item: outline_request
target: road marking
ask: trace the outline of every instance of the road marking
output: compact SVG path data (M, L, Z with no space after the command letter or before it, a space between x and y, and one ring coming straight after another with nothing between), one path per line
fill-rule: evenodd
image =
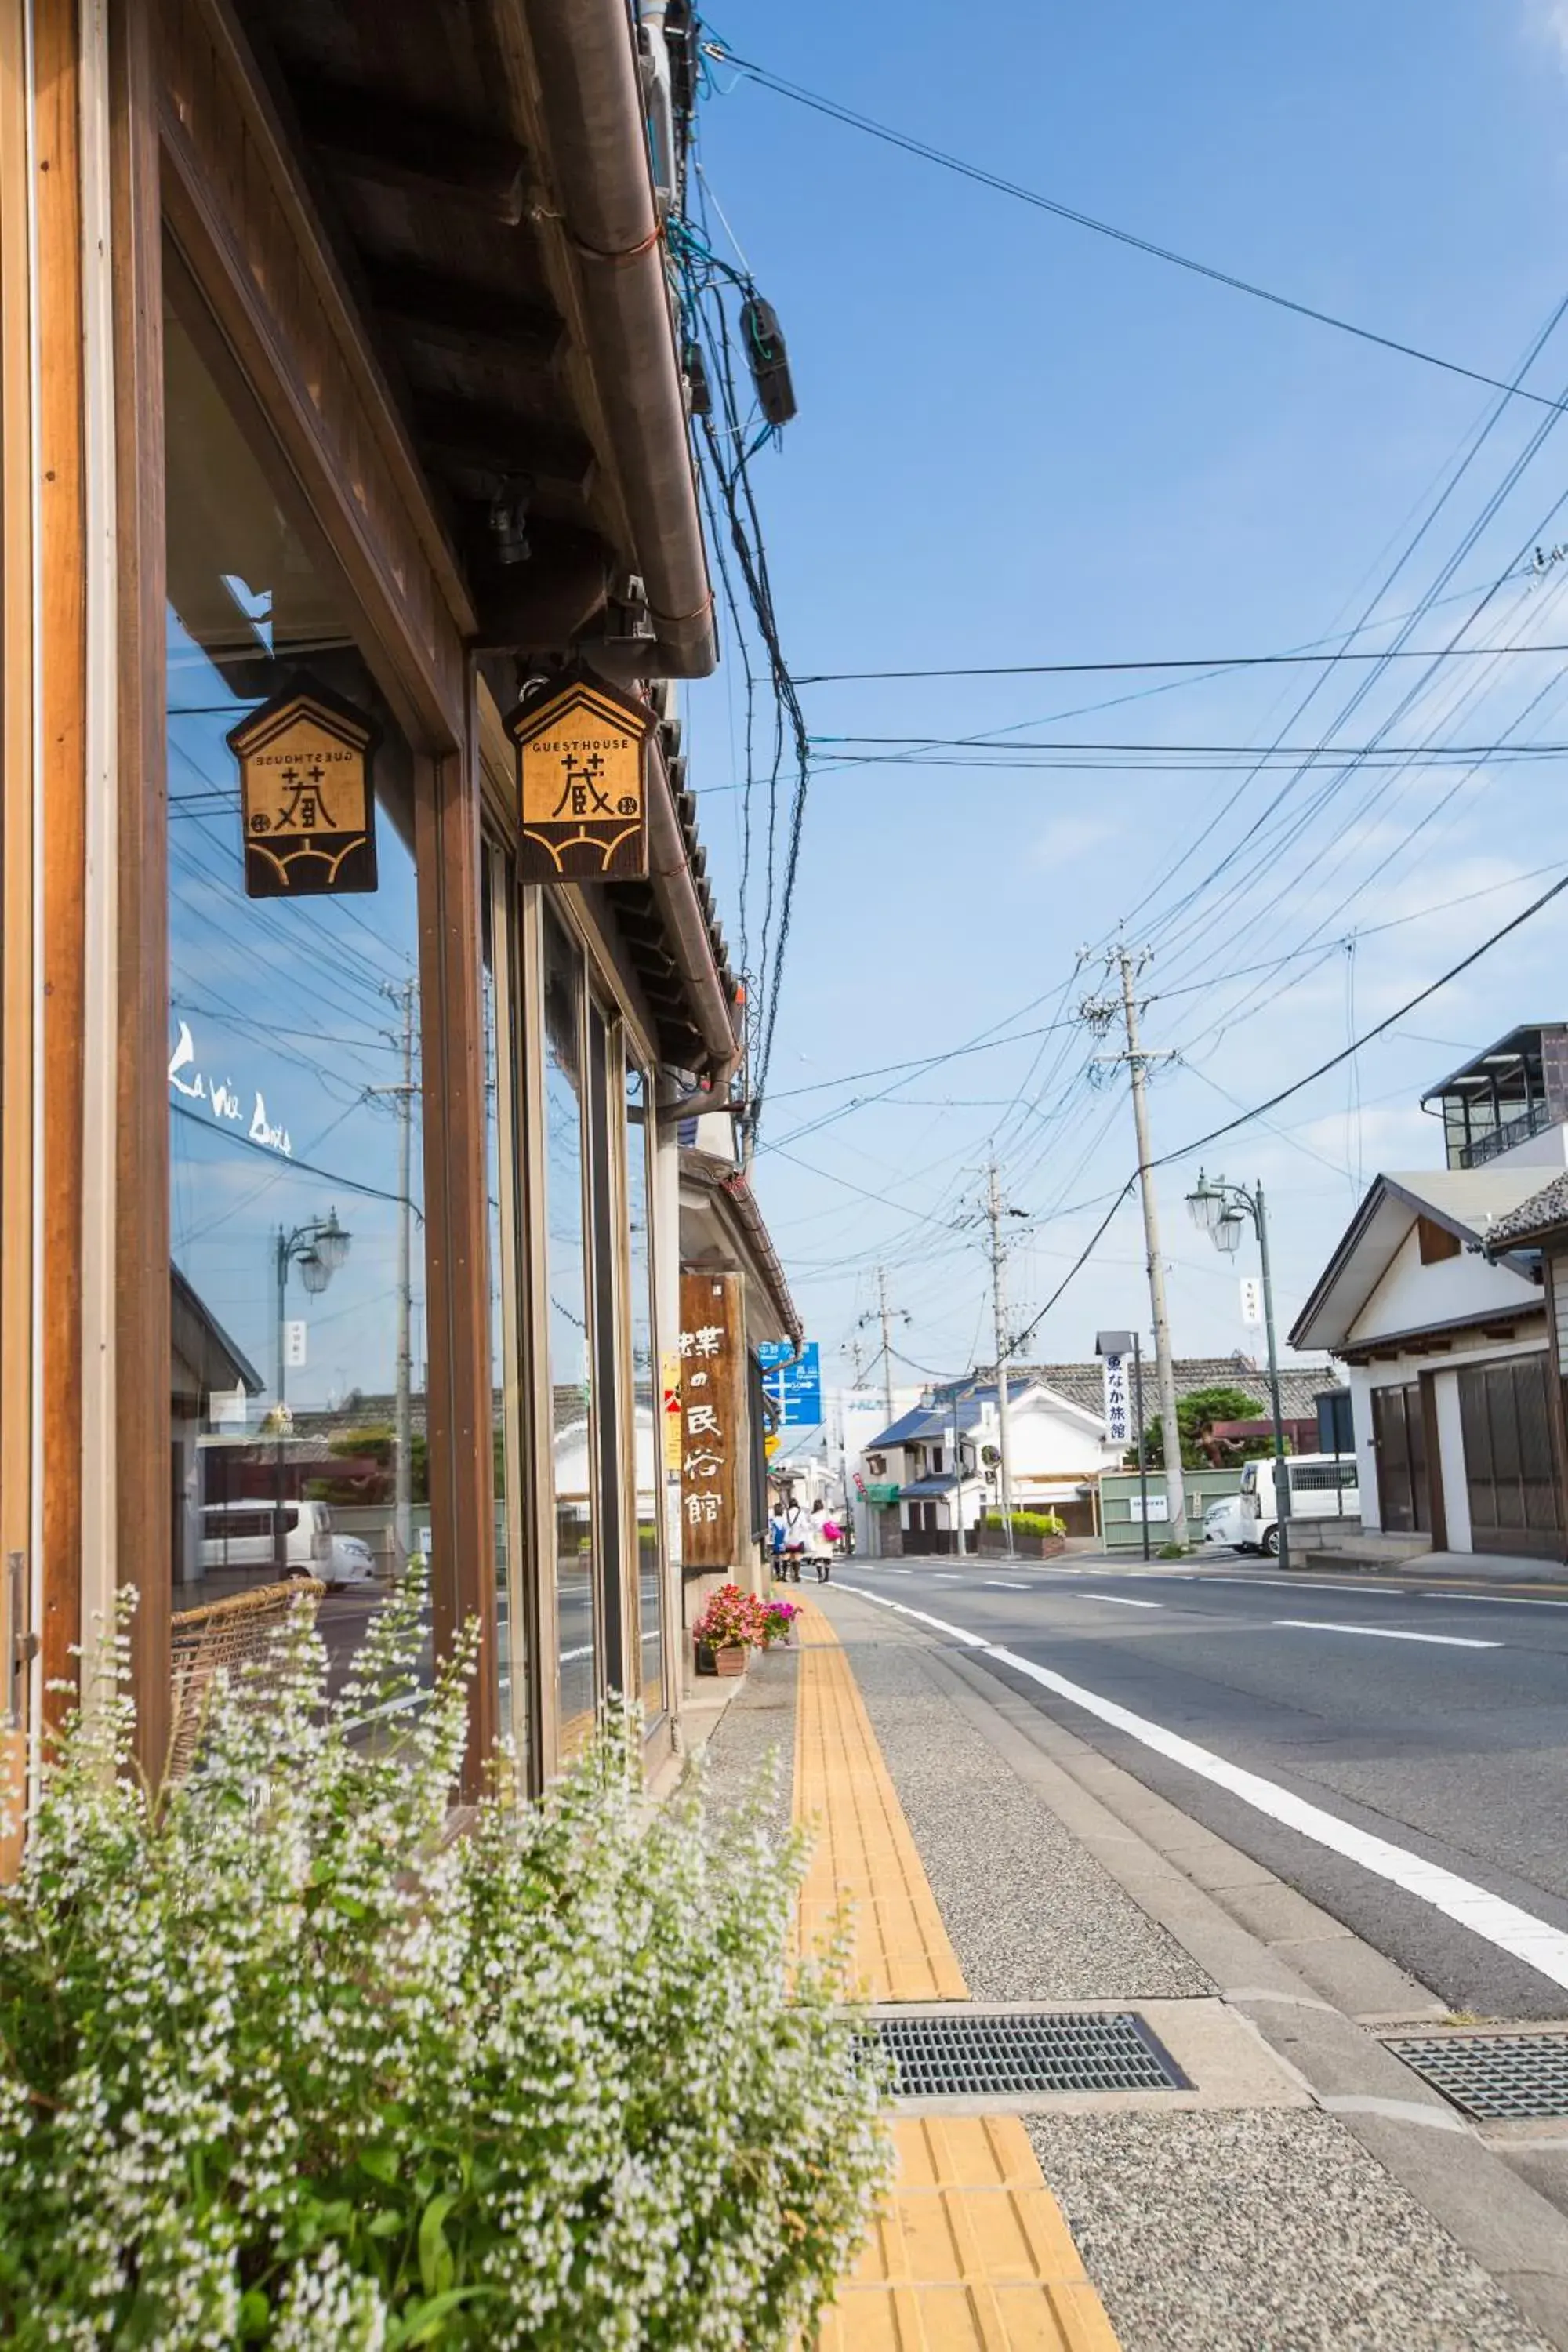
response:
M1143 1609L1160 1610L1163 1604L1128 1597L1085 1591L1077 1596L1081 1599Z
M1275 1627L1285 1629L1323 1631L1363 1637L1413 1642L1434 1645L1457 1646L1473 1649L1491 1649L1504 1645L1498 1641L1466 1637L1443 1636L1402 1630L1329 1622L1325 1621L1273 1620Z
M932 1571L931 1576L931 1580L952 1581L964 1581L963 1578L960 1572L947 1572Z
M1031 1589L1028 1583L1015 1580L991 1579L985 1580L987 1589L1004 1589L1015 1591L1027 1591Z
M1425 1591L1419 1596L1448 1601L1459 1601L1489 1606L1510 1605L1568 1609L1568 1601L1540 1599L1510 1595L1495 1595L1469 1592L1455 1592L1433 1590Z
M593 1644L588 1644L563 1650L559 1654L559 1663L563 1664L591 1656L593 1653Z
M863 1589L843 1588L901 1613L921 1617L922 1622L996 1660L1205 1780L1230 1791L1258 1811L1410 1893L1490 1944L1519 1958L1553 1983L1568 1988L1568 1936L1512 1904L1390 1842L1361 1831L1258 1774L1234 1765L1198 1745L1002 1646Z
M1355 1594L1363 1593L1380 1598L1402 1598L1406 1596L1403 1588L1385 1588L1345 1582L1314 1582L1293 1577L1276 1579L1259 1577L1208 1575L1198 1577L1194 1580L1242 1589L1307 1591Z

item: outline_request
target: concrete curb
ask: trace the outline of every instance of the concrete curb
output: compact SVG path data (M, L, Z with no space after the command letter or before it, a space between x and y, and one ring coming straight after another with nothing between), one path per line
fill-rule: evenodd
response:
M948 1684L955 1704L1131 1898L1210 1975L1222 2000L1247 2021L1321 2109L1333 2116L1495 2280L1552 2345L1568 2352L1568 2218L1483 2143L1474 2128L1368 2031L1399 2021L1423 2026L1447 2012L1434 1994L1279 1879L1079 1739L1023 1693L1005 1673L900 1622L897 1636L879 1610L876 1636L918 1640Z

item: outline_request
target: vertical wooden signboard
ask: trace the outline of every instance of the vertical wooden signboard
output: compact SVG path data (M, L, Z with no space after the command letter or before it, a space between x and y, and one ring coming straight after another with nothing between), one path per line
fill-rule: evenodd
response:
M682 1564L689 1570L731 1570L742 1564L745 1516L742 1506L751 1461L746 1411L744 1323L741 1276L733 1272L683 1269L680 1283L679 1385L682 1496Z

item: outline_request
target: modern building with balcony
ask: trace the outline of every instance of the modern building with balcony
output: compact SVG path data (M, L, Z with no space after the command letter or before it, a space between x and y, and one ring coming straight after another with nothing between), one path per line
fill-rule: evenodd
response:
M1422 1097L1422 1108L1442 1118L1447 1168L1474 1170L1506 1157L1512 1165L1559 1167L1568 1164L1568 1023L1520 1026L1459 1067Z

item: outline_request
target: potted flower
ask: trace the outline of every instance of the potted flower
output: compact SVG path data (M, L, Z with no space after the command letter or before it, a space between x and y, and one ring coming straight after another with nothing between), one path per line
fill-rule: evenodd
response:
M798 1605L782 1597L775 1597L761 1604L761 1620L763 1648L793 1642L795 1620L800 1614Z
M730 1676L744 1673L750 1651L764 1643L762 1604L732 1581L720 1588L711 1597L706 1609L692 1627L698 1672Z

